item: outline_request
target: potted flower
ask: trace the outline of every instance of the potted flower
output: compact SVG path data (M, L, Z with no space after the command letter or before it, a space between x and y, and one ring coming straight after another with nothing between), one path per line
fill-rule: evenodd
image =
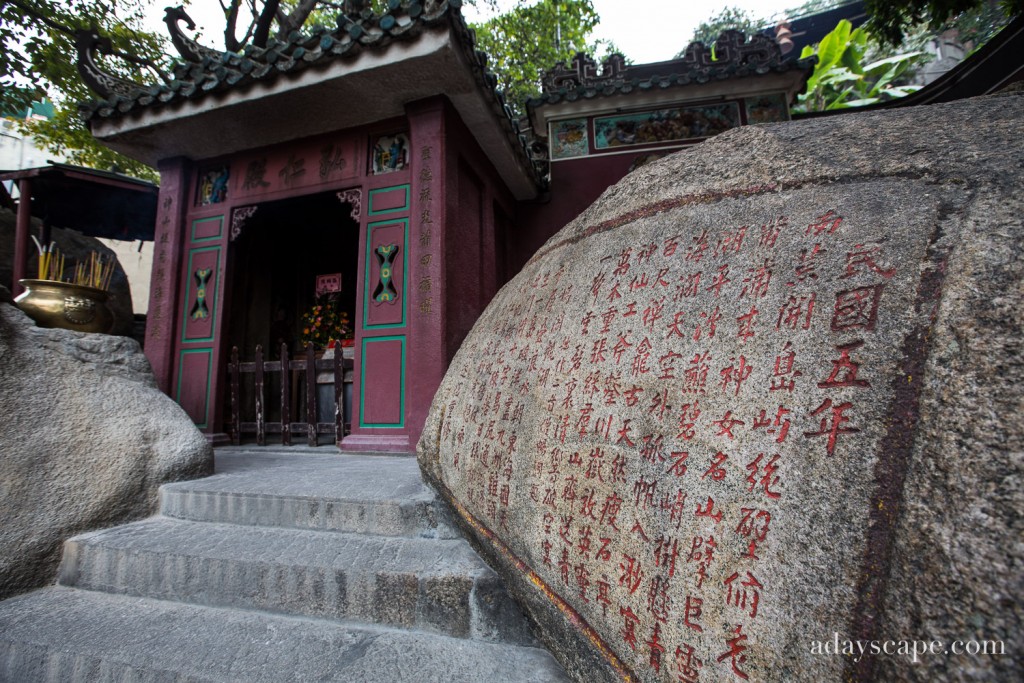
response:
M351 345L353 336L353 330L347 312L340 308L338 300L330 294L322 294L316 298L313 304L303 315L300 322L300 342L304 348L311 343L318 349L325 349L331 347L333 342L340 342L342 346Z

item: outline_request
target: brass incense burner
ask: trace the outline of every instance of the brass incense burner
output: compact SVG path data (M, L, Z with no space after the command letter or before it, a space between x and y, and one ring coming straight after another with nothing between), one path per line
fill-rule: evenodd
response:
M18 281L26 290L15 299L16 305L31 318L39 327L67 329L80 332L107 333L111 330L114 322L113 314L107 306L108 292L102 289L52 280L24 279Z

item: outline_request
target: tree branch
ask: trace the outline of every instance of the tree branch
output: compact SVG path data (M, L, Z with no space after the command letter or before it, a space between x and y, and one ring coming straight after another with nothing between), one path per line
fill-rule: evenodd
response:
M278 37L285 40L291 32L300 28L305 22L313 10L317 5L319 0L301 0L288 16L279 11L278 20L279 28L278 33Z
M265 48L269 38L270 28L280 4L280 0L267 0L262 11L259 16L256 24L256 28L253 34L253 44L258 47Z
M8 0L8 2L36 20L44 24L51 29L61 32L73 38L75 34L74 29L62 24L53 21L48 17L38 12L36 9L17 0Z
M231 0L230 5L226 7L222 0L220 4L225 13L226 23L224 33L225 49L230 52L236 52L241 48L241 44L236 38L236 26L240 0Z
M129 54L118 50L111 50L110 54L131 63L151 69L163 80L167 81L168 77L160 68L156 63L148 59Z

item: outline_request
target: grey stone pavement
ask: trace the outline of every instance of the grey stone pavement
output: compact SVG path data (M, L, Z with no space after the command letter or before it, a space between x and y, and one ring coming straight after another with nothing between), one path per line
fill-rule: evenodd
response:
M160 515L134 523L79 535L66 543L57 585L0 602L0 683L128 681L278 682L282 681L449 682L566 682L565 672L536 641L525 618L496 575L459 534L420 475L415 457L342 454L332 447L239 447L218 448L214 476L162 486Z

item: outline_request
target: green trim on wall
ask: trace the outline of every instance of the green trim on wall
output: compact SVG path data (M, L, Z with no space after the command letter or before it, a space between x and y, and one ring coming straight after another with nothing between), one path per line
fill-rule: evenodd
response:
M364 264L364 299L362 309L362 329L384 329L403 328L406 324L408 309L408 253L410 222L408 218L399 218L367 224L366 249ZM402 308L401 322L396 323L368 324L369 300L371 291L370 282L370 274L374 257L372 251L372 233L374 229L401 224L404 228L404 242L400 251L400 256L402 260L402 278L399 304Z
M405 427L406 361L406 337L402 335L393 335L389 336L366 338L362 338L360 361L360 389L359 424L361 428L401 429ZM365 405L366 371L365 363L366 357L366 348L368 343L388 341L397 341L401 341L401 359L399 403L400 423L367 423L364 418Z
M209 290L211 283L219 289L219 277L221 265L220 258L221 247L217 246L194 248L189 250L188 267L185 277L182 317L182 328L181 343L214 342L216 332L217 298L220 290L215 289L213 298L209 301L211 325L211 333L209 337L195 338L186 337L188 327L189 307L191 300L190 294L194 285L194 279L193 258L195 254L211 251L217 251L216 265L210 281L206 284Z
M202 353L207 355L206 389L204 418L202 423L195 423L197 428L204 429L209 426L210 404L210 398L212 382L212 362L213 348L206 348L204 349L195 349L181 350L179 354L177 384L175 395L175 401L181 406L181 392L184 363L184 358L186 354L191 354Z
M375 189L368 192L368 216L372 216L403 211L407 211L410 206L410 198L411 188L410 184ZM377 194L392 192L403 189L405 197L404 205L399 207L380 210L374 210L374 199Z
M197 219L192 222L190 240L193 243L199 243L212 241L221 239L223 235L224 215L200 219ZM209 237L196 238L196 226L201 223L207 223L216 220L219 224L217 234Z

